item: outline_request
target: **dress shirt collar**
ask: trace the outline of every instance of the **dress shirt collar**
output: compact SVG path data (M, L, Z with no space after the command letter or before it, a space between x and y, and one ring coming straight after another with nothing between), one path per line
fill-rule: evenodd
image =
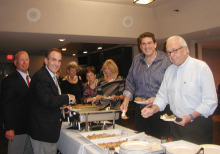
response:
M29 76L28 70L27 73L25 73L17 69L16 69L21 75L22 77L26 79L27 74Z
M55 74L49 70L49 68L45 65L46 68L53 79L56 77L56 74Z
M31 80L29 76L29 74L27 70L27 74L17 69L16 69L22 77L26 83L28 85L26 77L28 74L29 82L31 81Z
M183 64L178 67L180 68L184 68L184 65L185 67L190 60L191 58L189 55Z

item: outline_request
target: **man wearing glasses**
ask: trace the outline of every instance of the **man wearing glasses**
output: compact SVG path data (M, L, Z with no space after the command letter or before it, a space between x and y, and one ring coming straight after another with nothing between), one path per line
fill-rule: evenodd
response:
M214 80L213 75L210 69L206 63L202 61L193 58L189 56L189 52L188 47L185 41L182 37L178 36L173 36L168 38L166 43L166 47L170 60L173 64L168 68L166 72L162 83L152 107L150 108L144 108L141 112L143 117L147 118L151 116L159 111L163 111L168 103L173 114L180 119L171 123L170 131L171 137L175 140L186 140L198 144L203 144L212 143L212 115L217 106L217 98Z
M128 74L126 81L125 89L123 94L125 97L123 102L120 108L123 113L123 109L127 112L129 102L135 97L140 97L147 100L144 104L136 104L135 120L136 130L143 131L148 134L156 137L161 138L162 136L166 136L169 131L169 124L161 120L160 119L160 115L165 113L166 111L156 114L150 118L146 119L141 116L141 109L152 104L158 91L160 86L166 69L171 63L167 57L166 53L156 50L157 44L155 40L154 34L147 32L143 32L138 38L138 45L141 49L142 53L136 56L133 61ZM169 110L169 107L166 108Z

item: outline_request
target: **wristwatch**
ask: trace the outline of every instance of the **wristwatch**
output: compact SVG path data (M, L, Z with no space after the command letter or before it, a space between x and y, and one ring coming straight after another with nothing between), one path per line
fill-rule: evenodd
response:
M192 114L189 114L191 119L191 121L192 123L194 119L192 115Z

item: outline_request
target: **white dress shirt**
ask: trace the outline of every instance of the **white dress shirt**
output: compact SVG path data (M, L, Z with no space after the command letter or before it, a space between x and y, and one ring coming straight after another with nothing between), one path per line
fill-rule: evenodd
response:
M29 82L30 84L31 80L31 79L28 72L27 73L27 74L23 72L19 71L21 70L16 69L20 74L26 83L28 85L26 77L28 74Z
M195 59L189 56L186 61L180 66L172 65L168 68L166 72L162 83L154 102L160 109L160 111L164 110L167 104L170 104L171 111L177 116L191 114L195 111L199 112L202 116L207 117L213 113L217 106L217 97L215 85L213 75L210 69L206 63L202 61Z

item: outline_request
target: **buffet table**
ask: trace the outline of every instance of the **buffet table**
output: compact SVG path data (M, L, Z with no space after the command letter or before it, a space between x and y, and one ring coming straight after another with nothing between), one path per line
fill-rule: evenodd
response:
M100 154L108 154L108 152L107 150L103 150L101 149L79 134L80 132L79 130L67 129L71 126L68 126L67 122L63 122L58 143L58 147L59 151L63 154L95 154L93 153ZM133 132L135 131L121 126L120 125L116 125L115 128L120 129L125 129L126 131L130 131ZM160 142L160 140L156 138L149 136L149 140L152 142Z

